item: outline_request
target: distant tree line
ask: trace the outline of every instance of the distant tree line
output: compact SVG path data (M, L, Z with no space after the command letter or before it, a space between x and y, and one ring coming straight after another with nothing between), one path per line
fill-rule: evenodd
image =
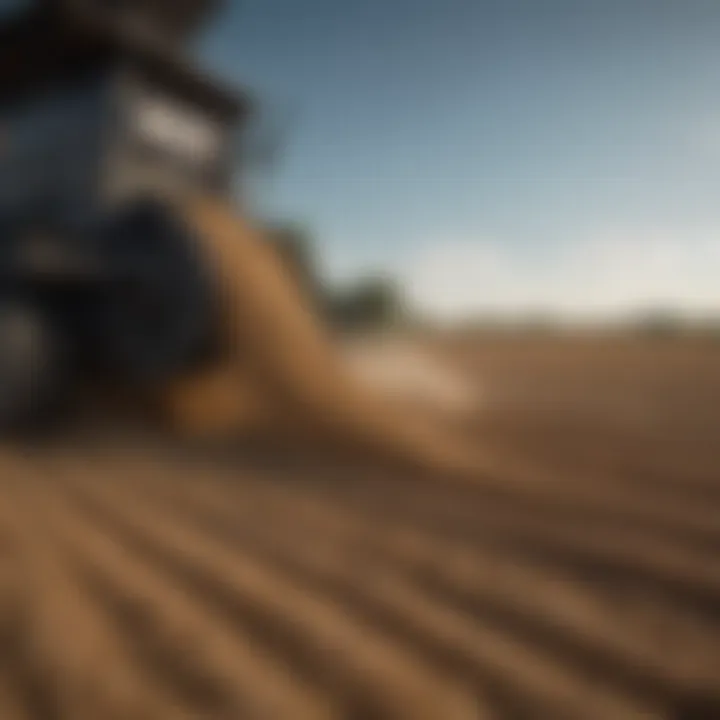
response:
M339 330L382 330L402 325L403 329L423 326L422 318L415 316L405 300L400 285L392 278L375 276L360 278L353 283L340 288L331 288L321 276L312 236L300 225L287 223L270 226L268 236L287 265L303 295L315 310L333 327ZM659 308L613 325L614 329L642 337L653 338L700 337L720 340L720 317L703 322L692 322L672 310ZM564 326L560 319L540 312L510 319L491 315L468 318L455 329L486 335L500 333L549 335L562 330Z
M704 337L716 339L720 339L720 317L703 320L691 320L671 310L660 309L645 313L630 324L630 329L640 335L653 338L700 337Z

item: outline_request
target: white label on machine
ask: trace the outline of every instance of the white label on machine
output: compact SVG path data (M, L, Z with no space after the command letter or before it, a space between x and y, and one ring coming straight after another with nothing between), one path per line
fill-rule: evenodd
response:
M213 161L219 154L221 135L218 127L213 123L202 116L167 100L151 99L144 99L138 109L136 115L137 126L143 139L156 145L160 145L195 162L204 163Z

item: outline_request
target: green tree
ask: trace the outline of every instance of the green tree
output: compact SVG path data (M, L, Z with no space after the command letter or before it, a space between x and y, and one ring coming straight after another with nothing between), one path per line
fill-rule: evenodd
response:
M390 327L400 321L404 315L404 304L402 295L397 284L389 278L383 277L372 277L362 279L349 289L338 293L331 301L331 317L336 324L354 329L381 329Z

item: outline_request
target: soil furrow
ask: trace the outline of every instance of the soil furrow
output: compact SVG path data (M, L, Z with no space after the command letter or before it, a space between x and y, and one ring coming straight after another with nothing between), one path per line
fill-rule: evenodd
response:
M189 508L198 508L203 501L212 505L214 512L226 515L226 523L237 528L255 525L283 528L279 535L292 547L311 542L331 544L346 549L348 562L379 562L400 575L411 576L429 591L481 615L489 615L502 627L532 636L547 648L553 648L570 662L584 664L594 671L606 673L617 681L655 695L681 699L699 681L701 687L714 687L720 651L709 655L697 649L695 664L691 658L664 653L652 637L642 631L636 620L622 622L587 589L563 579L510 563L481 549L436 541L411 528L377 522L377 517L369 518L306 495L260 486L255 488L252 503L242 503L247 491L232 492L213 483L200 485L176 479L172 486L165 484L165 502L172 504L184 487L191 497ZM716 647L709 637L706 649Z
M260 636L277 650L285 652L299 670L312 671L318 681L347 697L361 714L370 713L372 717L417 720L446 717L450 720L485 717L487 713L470 688L454 679L434 672L408 650L384 637L334 603L312 594L239 551L231 552L222 545L178 522L159 517L129 500L116 485L82 483L82 493L93 509L123 540L157 562L195 592L203 593L208 605L227 615L255 623Z
M32 718L82 719L181 718L185 715L177 710L174 699L159 692L125 653L122 641L113 630L109 620L78 583L49 528L30 487L33 483L29 476L27 487L13 500L13 513L22 541L22 560L26 574L25 603L18 617L12 642L15 679Z
M398 635L440 664L444 664L460 675L467 674L482 687L487 685L496 696L523 698L535 717L574 718L581 712L588 718L649 717L649 707L614 690L599 678L580 674L572 664L560 662L542 646L528 644L503 627L463 613L433 598L419 585L408 582L402 565L353 553L344 541L319 536L311 531L302 534L302 544L253 517L253 513L243 513L208 498L202 487L187 495L186 514L207 532L219 534L233 544L239 542L284 572L296 576L299 582L315 585L319 592L330 593L391 635ZM288 530L298 531L289 523Z
M260 718L283 717L318 720L335 716L331 703L297 681L260 648L255 647L210 613L200 599L189 596L167 581L141 558L134 557L129 551L55 493L50 501L53 520L62 525L64 536L72 546L86 581L100 601L111 608L115 617L130 630L135 648L143 663L177 686L177 691L205 717L235 717Z

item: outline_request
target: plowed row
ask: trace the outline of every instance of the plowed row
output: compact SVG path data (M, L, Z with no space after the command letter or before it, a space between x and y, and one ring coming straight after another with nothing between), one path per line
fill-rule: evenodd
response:
M700 447L695 439L665 436L657 424L630 431L607 407L610 398L587 379L585 392L563 407L540 411L533 397L488 412L473 431L502 450L507 460L473 485L307 461L297 466L188 454L130 441L29 453L6 448L0 459L0 718L10 720L147 718L469 720L489 718L621 720L632 718L683 720L720 717L720 484L710 446ZM602 397L604 414L586 412Z

